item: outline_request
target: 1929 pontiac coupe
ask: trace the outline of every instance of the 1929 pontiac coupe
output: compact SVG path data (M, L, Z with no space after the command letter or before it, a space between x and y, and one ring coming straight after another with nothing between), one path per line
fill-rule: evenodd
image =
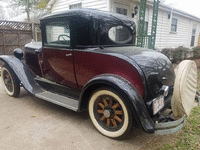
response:
M137 47L135 46L136 28L134 21L130 18L117 14L91 9L74 9L57 14L53 14L46 16L41 19L42 42L32 42L26 45L24 50L18 49L14 49L14 56L1 55L0 59L4 64L1 69L1 77L6 91L10 96L17 97L20 92L20 86L23 86L28 92L37 97L62 106L78 112L88 109L91 120L94 125L100 133L111 138L122 138L130 132L135 124L141 125L145 132L152 133L163 134L175 132L183 126L185 119L192 107L194 98L196 91L196 78L195 65L193 61L185 61L177 68L176 79L173 67L169 59L164 55L156 51ZM177 121L168 116L162 116L161 112L171 107ZM179 99L184 96L184 103ZM178 96L182 91L182 95ZM188 105L186 109L184 105Z

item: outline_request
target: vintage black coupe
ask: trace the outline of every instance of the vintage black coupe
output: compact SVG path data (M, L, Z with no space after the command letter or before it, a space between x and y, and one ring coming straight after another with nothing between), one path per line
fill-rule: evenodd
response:
M162 116L161 112L171 107L171 102L175 78L174 70L171 62L166 56L156 51L142 48L135 46L136 28L135 22L130 18L118 14L90 9L73 9L61 13L48 15L41 19L42 42L35 42L33 41L25 46L24 50L18 49L14 49L14 56L1 55L0 59L4 64L1 69L1 74L2 82L8 95L16 97L20 94L20 85L34 96L62 106L75 111L80 112L84 110L88 110L92 122L99 132L108 137L113 138L121 138L128 134L136 124L142 127L147 133L162 133L166 134L169 130L169 126L176 129L171 129L169 133L177 131L183 126L185 117L181 116L179 120L175 121L169 117ZM167 121L168 124L162 123Z

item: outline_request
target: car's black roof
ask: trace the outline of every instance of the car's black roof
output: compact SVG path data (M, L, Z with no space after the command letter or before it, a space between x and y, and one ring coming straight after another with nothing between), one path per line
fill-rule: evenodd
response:
M80 8L82 9L72 9L68 10L58 13L56 13L44 16L41 20L41 22L45 22L45 20L53 19L54 18L71 17L77 17L88 20L97 19L109 24L125 24L129 26L135 26L135 22L131 19L133 18L129 18L123 15L112 13L107 11L103 11L94 9L84 8Z

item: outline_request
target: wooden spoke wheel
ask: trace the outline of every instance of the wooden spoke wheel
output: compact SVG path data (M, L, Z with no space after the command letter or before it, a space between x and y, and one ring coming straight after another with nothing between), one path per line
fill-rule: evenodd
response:
M99 121L99 123L103 124L101 125L106 127L104 128L109 128L111 131L112 129L114 130L118 129L123 123L124 117L123 110L121 106L118 101L117 102L114 98L107 95L105 95L98 97L98 100L96 102L95 109L98 111L95 111L95 116Z
M1 74L2 82L8 95L13 97L17 97L19 95L20 91L20 86L19 81L17 77L13 71L6 65L4 65L1 69Z
M127 105L127 104L115 90L111 88L103 88L94 92L91 97L89 103L89 114L92 121L94 125L97 129L100 132L104 135L113 138L121 138L128 133L129 133L132 127L132 115L131 111Z

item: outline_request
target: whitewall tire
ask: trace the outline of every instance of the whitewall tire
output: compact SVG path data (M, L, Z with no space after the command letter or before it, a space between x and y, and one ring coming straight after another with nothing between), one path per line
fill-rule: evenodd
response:
M133 118L132 113L130 108L121 96L114 89L110 88L102 88L95 91L90 98L89 103L89 113L91 120L98 131L104 135L108 137L118 139L122 138L130 132L133 126Z
M6 65L4 65L3 67L2 65L1 71L1 75L2 83L8 95L12 97L17 97L19 95L20 91L20 87L19 80L13 71Z

